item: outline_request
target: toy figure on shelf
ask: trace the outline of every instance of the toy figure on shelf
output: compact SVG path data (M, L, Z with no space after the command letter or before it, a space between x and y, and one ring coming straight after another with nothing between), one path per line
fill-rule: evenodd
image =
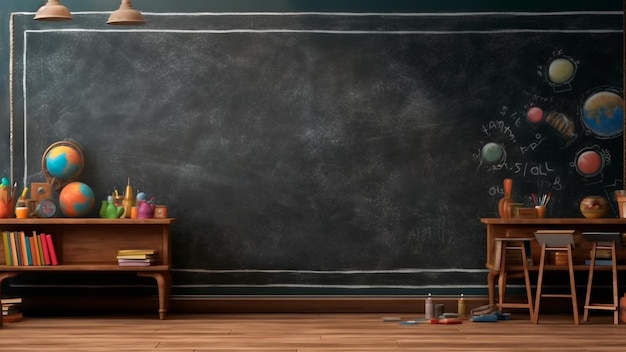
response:
M143 219L149 218L153 218L154 212L154 204L153 200L147 200L145 193L141 192L137 194L136 201L137 206L138 218Z

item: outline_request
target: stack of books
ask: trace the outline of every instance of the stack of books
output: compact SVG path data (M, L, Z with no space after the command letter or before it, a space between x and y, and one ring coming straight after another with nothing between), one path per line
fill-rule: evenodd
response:
M20 307L22 302L22 298L7 298L1 300L2 311L2 315L3 323L9 323L16 322L22 320L23 316Z
M118 251L117 258L119 266L150 266L154 263L156 251L153 249L122 249Z

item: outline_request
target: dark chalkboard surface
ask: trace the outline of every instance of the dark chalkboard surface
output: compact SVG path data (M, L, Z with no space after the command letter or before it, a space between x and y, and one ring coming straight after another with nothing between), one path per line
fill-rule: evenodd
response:
M380 14L146 14L148 26L137 28L105 27L106 14L83 13L61 26L34 22L28 14L15 16L15 86L17 175L21 184L45 180L39 163L44 150L57 140L72 139L82 146L87 161L80 180L92 186L100 201L116 187L122 190L130 176L133 187L155 197L177 220L173 232L174 294L267 293L337 294L416 293L438 289L485 291L485 233L479 217L496 217L504 177L514 179L513 198L529 204L529 193L553 193L547 216L579 217L578 204L586 194L610 195L622 186L622 126L600 135L581 110L595 93L622 96L622 15L618 11L575 15L514 13L458 15ZM590 150L602 163L595 171L581 170L581 154ZM532 106L542 108L541 120L529 120L526 113Z

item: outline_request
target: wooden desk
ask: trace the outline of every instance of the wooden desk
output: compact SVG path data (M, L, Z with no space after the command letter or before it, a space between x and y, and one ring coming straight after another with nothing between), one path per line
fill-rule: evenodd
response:
M581 218L559 218L523 219L482 218L480 222L487 225L487 236L486 240L487 252L486 268L490 270L488 276L489 298L490 304L495 304L495 281L499 273L499 267L495 266L496 238L507 237L534 237L534 232L539 229L568 229L575 230L574 236L576 245L574 253L574 271L589 271L589 266L585 264L585 260L589 259L589 254L593 244L586 241L580 233L590 231L613 231L626 232L626 219L612 218L593 219ZM529 266L529 271L538 271L540 247L535 240L531 242L531 255L534 264ZM545 271L568 271L568 266L550 264L545 266ZM507 265L507 270L521 272L523 269L521 265ZM622 248L617 253L618 260L626 258L626 249ZM611 266L596 266L596 270L611 270ZM626 270L626 265L618 265L618 270Z
M4 247L0 244L0 289L3 281L26 272L132 272L141 277L149 277L156 280L159 298L159 318L164 319L168 307L171 278L170 226L175 219L115 219L81 218L23 219L0 219L0 231L21 231L51 234L59 264L52 266L10 266L5 263ZM116 256L119 249L156 249L155 262L150 266L140 267L118 266ZM0 328L3 323L0 318Z

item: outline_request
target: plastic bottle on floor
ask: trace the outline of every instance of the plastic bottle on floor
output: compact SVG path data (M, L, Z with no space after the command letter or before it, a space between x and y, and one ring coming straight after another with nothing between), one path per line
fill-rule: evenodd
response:
M432 319L433 317L433 303L431 293L429 293L427 298L425 301L425 318L428 319Z

